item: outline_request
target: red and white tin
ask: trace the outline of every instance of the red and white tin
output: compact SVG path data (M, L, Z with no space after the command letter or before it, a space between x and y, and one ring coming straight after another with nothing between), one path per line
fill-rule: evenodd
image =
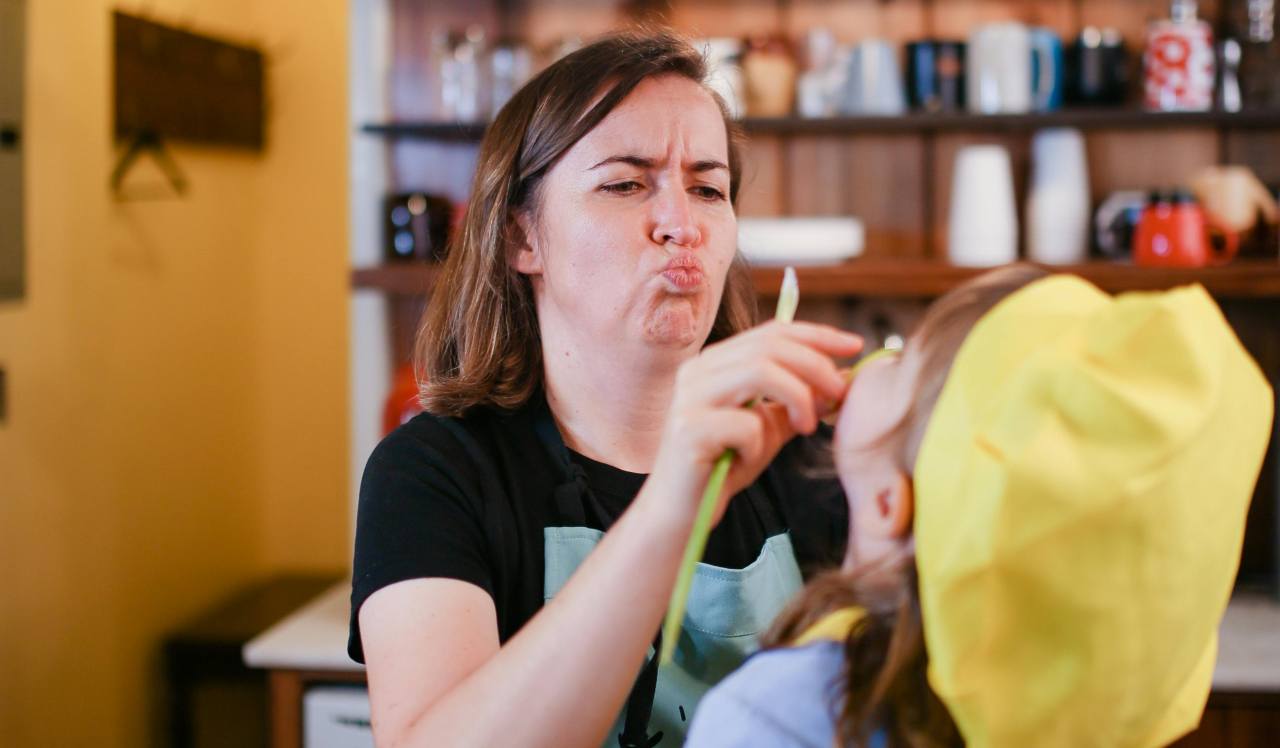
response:
M1161 111L1204 111L1212 108L1215 71L1213 33L1209 24L1203 21L1194 20L1189 22L1159 21L1149 27L1144 58L1144 104L1147 109Z

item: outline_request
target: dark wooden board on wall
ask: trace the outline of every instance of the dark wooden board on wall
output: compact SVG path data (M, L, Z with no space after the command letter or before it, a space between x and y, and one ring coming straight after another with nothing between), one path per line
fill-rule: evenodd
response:
M259 50L175 28L116 11L114 15L114 68L115 136L122 139L144 134L185 141L259 149L264 146L264 56Z
M28 265L27 234L24 220L26 209L24 194L25 171L24 141L24 85L26 65L26 0L0 0L0 303L21 301L26 293ZM0 368L0 424L4 423L4 371Z

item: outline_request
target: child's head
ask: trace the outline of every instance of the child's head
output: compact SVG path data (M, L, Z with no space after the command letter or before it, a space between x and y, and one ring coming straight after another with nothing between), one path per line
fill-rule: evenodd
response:
M884 729L892 744L967 744L975 746L1062 745L1154 746L1167 744L1195 726L1210 688L1218 625L1235 577L1247 509L1271 432L1272 390L1207 293L1199 286L1113 297L1079 279L1016 266L982 275L934 303L900 354L881 356L856 369L837 424L835 463L850 503L850 548L844 567L811 583L765 638L766 645L791 642L825 613L847 605L866 610L846 638L844 702L839 721L844 743Z
M913 510L913 471L921 440L954 358L972 327L1004 298L1048 274L1032 265L1013 265L988 272L965 283L932 303L900 352L871 353L857 365L836 425L834 463L850 504L849 552L843 569L814 578L761 639L765 648L787 644L830 610L854 604L871 611L846 642L845 688L837 727L841 746L868 739L870 729L886 730L893 744L942 746L962 744L947 711L928 686L923 669L927 661L910 547Z
M920 444L934 407L958 350L975 324L1004 298L1048 273L1030 265L1011 265L983 274L963 284L932 303L901 351L874 355L856 369L836 426L835 465L850 504L850 550L846 567L867 563L909 548L914 507L912 478Z
M975 325L956 355L916 453L914 543L930 681L971 745L1163 746L1195 727L1208 694L1216 653L1216 634L1239 564L1245 519L1271 432L1273 391L1207 292L1200 286L1112 296L1076 277L1063 275L1043 279L1006 298Z

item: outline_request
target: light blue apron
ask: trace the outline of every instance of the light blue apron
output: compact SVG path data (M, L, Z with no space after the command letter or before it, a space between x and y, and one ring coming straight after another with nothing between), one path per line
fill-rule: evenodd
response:
M802 585L801 576L787 532L769 537L757 559L744 569L730 569L699 563L692 583L687 611L672 664L659 667L646 740L623 741L626 707L603 745L681 746L699 700L709 688L738 666L755 649L758 637ZM544 578L544 598L549 601L562 587L603 536L601 531L585 527L544 528L545 573ZM636 708L634 694L629 708ZM651 646L649 660L656 656Z
M769 536L756 560L743 569L730 569L699 563L696 569L680 637L671 666L653 667L653 646L629 698L604 745L631 748L674 747L682 744L697 703L709 688L738 666L756 647L757 639L803 583L785 522L758 482L736 501L751 501ZM600 526L609 527L609 520L591 492L582 469L573 462L546 406L534 421L540 441L564 473L564 482L554 490L554 498L563 526L544 528L544 603L556 595L605 534L585 525L588 512L594 515Z

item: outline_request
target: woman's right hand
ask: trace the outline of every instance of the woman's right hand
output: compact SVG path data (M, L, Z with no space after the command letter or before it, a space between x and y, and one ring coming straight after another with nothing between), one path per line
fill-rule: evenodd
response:
M832 358L852 356L862 349L862 338L830 326L804 322L784 323L771 321L712 345L680 366L661 444L649 482L654 485L650 501L661 502L664 515L678 522L691 522L714 463L727 448L736 452L715 517L718 523L728 498L751 484L794 435L813 433L821 417L843 398L847 383Z

